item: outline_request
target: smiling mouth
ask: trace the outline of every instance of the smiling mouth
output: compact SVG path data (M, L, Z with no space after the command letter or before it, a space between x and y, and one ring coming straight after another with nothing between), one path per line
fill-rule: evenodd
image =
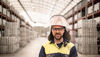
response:
M61 38L61 37L58 33L58 36L56 33L55 38L56 40L60 40Z
M59 37L61 35L59 34L54 35Z
M60 37L61 35L60 34L56 34L55 36Z

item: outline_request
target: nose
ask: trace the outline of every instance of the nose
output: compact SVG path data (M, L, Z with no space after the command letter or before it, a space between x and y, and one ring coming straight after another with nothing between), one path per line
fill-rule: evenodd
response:
M60 30L56 30L57 34L59 31Z

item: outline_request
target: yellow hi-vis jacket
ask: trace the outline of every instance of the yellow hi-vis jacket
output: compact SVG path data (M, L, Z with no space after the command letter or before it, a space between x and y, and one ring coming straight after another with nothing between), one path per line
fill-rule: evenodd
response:
M40 52L39 57L65 57L69 57L69 55L71 55L70 57L73 56L71 57L77 57L77 52L75 50L75 55L73 55L70 54L71 52L72 47L75 47L73 43L70 42L68 43L67 44L64 48L64 44L63 43L60 49L57 45L58 44L52 43L51 44L49 40L48 42L43 45L44 51L44 53L42 49ZM45 52L45 56L44 55Z

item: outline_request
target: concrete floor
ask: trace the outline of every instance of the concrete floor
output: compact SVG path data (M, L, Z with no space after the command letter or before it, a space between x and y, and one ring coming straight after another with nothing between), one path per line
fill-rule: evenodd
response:
M28 45L21 49L17 52L13 54L0 54L0 57L38 57L39 52L42 45L43 44L48 40L45 38L40 38L42 37L38 38L37 38L31 41Z
M42 37L38 38L37 38L31 41L28 45L21 49L17 52L12 54L0 54L0 57L38 57L39 52L42 45L43 44L47 41L47 39ZM79 56L77 57L100 57L100 55L86 55L78 54Z

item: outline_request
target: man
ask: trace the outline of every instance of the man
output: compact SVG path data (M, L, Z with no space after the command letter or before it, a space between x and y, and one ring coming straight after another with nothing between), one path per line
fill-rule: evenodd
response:
M55 15L57 16L54 16L50 19L52 20L51 25L51 32L49 36L48 35L48 39L49 41L43 45L40 51L39 56L40 57L77 57L77 52L75 47L74 44L73 45L70 41L70 36L66 29L66 27L67 23L64 17L59 15Z

